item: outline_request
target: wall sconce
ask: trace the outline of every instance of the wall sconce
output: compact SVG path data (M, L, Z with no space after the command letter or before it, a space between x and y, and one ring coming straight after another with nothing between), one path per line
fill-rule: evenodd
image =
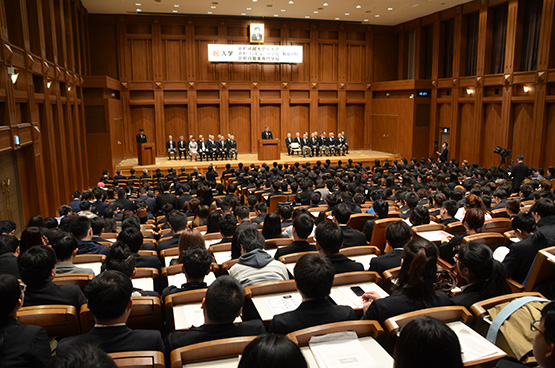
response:
M523 92L527 94L532 90L532 87L526 85L524 86L523 87Z
M13 84L15 84L17 81L19 74L15 69L15 68L10 66L10 67L7 68L7 71L11 78Z
M71 86L68 86L68 92L71 92Z
M48 81L47 84L47 88L50 89L52 84L52 81Z
M475 90L472 88L467 88L466 91L467 95L471 95L470 96L474 95Z

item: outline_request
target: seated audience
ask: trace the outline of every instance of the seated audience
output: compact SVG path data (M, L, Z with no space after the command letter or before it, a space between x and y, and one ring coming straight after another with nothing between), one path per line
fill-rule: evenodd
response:
M118 271L106 271L97 276L84 288L88 298L88 307L91 311L95 320L95 325L88 333L77 336L64 338L59 342L57 352L61 354L74 348L86 344L92 344L96 345L107 353L131 351L157 351L164 352L164 346L160 332L153 330L131 330L126 325L133 303L131 296L133 291L132 283L129 277Z
M347 225L347 223L351 217L351 213L350 209L348 205L344 203L340 203L333 208L332 213L333 218L335 223L338 224L343 233L343 248L347 247L365 245L367 244L366 237L364 233L358 230L354 229Z
M386 248L388 244L393 249L389 252L373 258L370 261L369 271L373 271L377 272L381 275L385 271L400 266L404 246L410 241L413 235L412 231L405 221L396 221L391 223L387 226L385 235L386 241Z
M177 210L173 210L168 214L167 219L171 227L172 231L171 237L161 239L157 245L158 251L166 249L178 247L181 234L187 227L187 216L182 212Z
M249 220L249 211L248 207L244 206L239 206L235 209L234 214L238 223L237 230L243 230L249 228L260 229L263 227L258 224L254 223Z
M38 227L27 227L22 233L20 239L20 253L25 253L29 249L34 246L39 245L48 245L48 239L43 235Z
M112 358L99 348L93 345L85 344L86 345L76 346L69 350L61 354L57 353L55 357L49 363L48 368L118 368L118 367Z
M321 254L330 260L335 270L335 274L349 272L364 271L364 266L360 263L352 260L339 252L342 246L343 240L343 233L337 224L330 221L325 221L316 226L315 239L317 248L320 253Z
M89 274L94 275L94 273L91 269L87 268L76 267L73 263L78 249L78 243L75 237L69 233L65 232L62 232L57 235L52 243L52 248L55 252L57 261L56 268L56 275L67 274Z
M89 220L87 217L82 216L78 216L73 219L70 226L71 232L78 240L78 249L77 254L102 254L107 255L109 251L109 247L103 244L100 244L91 240L93 235L90 218Z
M25 294L24 306L45 305L59 304L75 306L78 311L82 305L86 303L86 299L78 285L57 285L52 280L56 271L56 256L53 249L43 245L33 247L18 257L18 265L22 282L27 285L27 290Z
M182 257L186 249L195 247L199 247L204 249L206 248L205 243L204 237L202 235L199 230L187 228L181 234L179 241L179 256L176 263L182 263Z
M441 207L439 211L439 218L441 219L439 222L440 224L447 225L451 223L459 221L454 217L456 215L458 208L456 201L452 200L447 200L443 202Z
M417 226L427 224L431 223L430 222L430 217L429 212L427 208L421 205L419 205L412 211L410 216L409 217L408 222L409 220L411 226Z
M285 336L273 334L266 334L258 337L248 344L245 348L242 356L239 362L238 368L280 368L284 367L293 368L307 368L307 363L299 347L291 340Z
M237 228L237 221L235 217L231 214L226 214L220 217L219 223L220 233L222 236L222 240L214 244L231 243Z
M293 253L305 252L312 251L317 251L316 246L308 243L307 239L310 235L312 231L314 225L314 221L311 215L305 214L301 214L294 218L293 225L292 235L294 240L292 244L284 247L279 247L274 257L277 261L281 256Z
M289 280L288 271L284 264L273 259L271 255L264 251L264 238L260 232L253 228L249 228L240 232L238 236L238 243L241 248L241 255L235 265L230 268L229 275L239 281L243 287L270 281Z
M318 254L306 254L299 259L296 264L294 270L296 287L302 297L303 301L299 307L292 311L280 314L274 316L270 324L269 329L269 333L287 334L291 332L317 325L350 320L355 320L355 315L354 310L348 306L340 306L336 305L330 301L329 296L334 278L335 270L331 262L326 258Z
M402 263L398 278L396 290L388 297L382 298L374 291L363 293L364 307L364 314L363 319L370 320L376 320L381 324L390 317L416 310L432 307L452 305L450 298L444 292L436 292L433 287L436 280L438 251L435 245L422 238L415 238L405 245L402 254Z
M161 264L160 260L157 256L147 255L142 255L138 253L142 246L143 246L144 238L143 234L137 228L131 227L127 227L121 231L118 235L117 240L127 245L132 255L135 259L135 266L139 268L155 268L159 270L161 269Z
M214 281L208 288L205 297L202 302L202 307L205 323L198 327L192 327L185 331L177 331L169 334L166 339L167 355L173 350L180 347L202 342L232 337L260 335L265 333L265 329L261 320L252 320L239 323L234 323L236 318L240 315L243 306L244 296L243 290L236 280L228 276L221 276Z
M365 234L367 242L370 243L371 241L375 221L381 219L388 217L389 207L388 203L384 199L379 199L373 202L373 209L377 217L366 221L363 229L363 233Z
M466 211L462 223L466 231L465 233L448 238L443 238L439 249L440 257L451 264L455 263L454 257L465 236L481 233L485 220L485 212L480 208L471 208Z
M269 213L265 218L262 229L262 234L265 239L270 239L281 238L282 231L281 222L280 216L276 213Z
M15 236L11 235L0 235L0 274L10 274L16 277L16 278L20 278L20 275L17 263L17 258L19 254L19 240Z
M264 223L265 219L267 215L267 207L265 203L261 202L262 203L257 203L254 207L256 217L252 218L251 220L253 223L260 224Z
M0 355L1 359L0 366L5 367L43 367L49 362L51 355L49 338L44 328L36 326L26 325L22 325L17 319L17 312L22 306L25 292L23 284L22 286L15 276L7 274L0 274L0 314Z
M170 285L163 290L162 297L165 301L166 296L171 294L190 290L207 288L207 285L204 281L205 276L210 273L211 265L213 261L213 258L211 254L207 249L199 247L192 247L185 250L182 256L182 270L186 277L187 282L179 287L172 285Z

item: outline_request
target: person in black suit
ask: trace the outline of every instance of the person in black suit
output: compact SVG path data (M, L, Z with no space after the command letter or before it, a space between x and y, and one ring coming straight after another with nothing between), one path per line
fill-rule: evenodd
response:
M335 269L335 273L338 274L348 272L364 271L364 267L361 263L353 261L339 252L343 242L343 234L338 225L330 221L322 221L317 227L315 233L316 245L319 252L331 261Z
M262 133L262 139L273 139L273 135L268 126L267 125L264 129L264 131Z
M142 144L142 143L146 143L148 137L144 134L144 130L141 128L140 130L139 128L139 132L136 136L136 139L137 143Z
M0 366L5 367L44 367L49 361L51 357L50 345L48 335L43 327L27 325L23 325L17 321L17 311L22 307L24 296L24 289L15 276L7 274L0 274L0 355L2 359Z
M436 151L439 157L438 160L443 163L446 163L448 160L448 143L444 142L442 146L442 152Z
M517 164L513 165L511 170L512 184L512 193L518 193L521 184L524 179L530 175L530 167L523 163L524 157L523 155L517 155Z
M93 232L91 222L91 220L84 216L78 216L71 221L70 228L71 233L78 239L78 248L77 255L84 254L103 254L107 255L109 251L108 246L96 242L92 240Z
M142 233L137 229L133 227L127 227L121 231L118 235L117 240L127 245L129 248L133 257L134 257L136 267L141 268L155 268L161 271L161 264L160 260L157 256L141 255L138 252L143 245L144 237Z
M122 188L120 188L117 192L118 196L118 200L114 201L118 208L123 210L126 211L133 211L135 210L135 206L133 202L127 198L127 193L126 189Z
M244 206L240 206L236 208L234 213L237 220L238 224L236 231L240 231L249 228L262 229L262 226L258 224L254 223L252 223L249 219L249 211L248 207Z
M84 303L85 305L86 299L78 285L57 285L51 281L54 276L56 271L56 255L52 248L42 245L38 245L32 247L18 257L18 265L20 272L22 281L27 285L27 289L24 300L23 306L48 305L56 304L73 305L78 311Z
M505 190L498 188L494 191L493 196L493 198L496 204L493 206L491 206L490 210L500 209L504 209L505 208L505 204L507 200L508 194Z
M458 210L458 206L456 201L452 200L447 200L445 201L444 201L441 208L440 209L439 214L439 218L442 220L438 222L441 224L446 225L450 224L451 223L459 221L454 217L456 214Z
M48 366L50 368L93 368L91 367L100 368L118 368L118 367L112 358L102 350L96 346L92 345L83 345L79 346L75 346L70 350L66 351L62 354L57 353L50 362Z
M71 349L75 346L86 344L92 344L96 345L107 353L131 351L157 351L164 352L164 345L160 332L153 330L131 330L126 325L133 303L131 297L133 288L130 278L118 271L105 271L92 280L85 289L88 296L88 306L95 318L95 326L86 334L62 339L59 343L57 353L63 353Z
M356 318L354 311L351 307L334 305L330 300L329 296L333 282L335 270L330 260L318 254L309 253L301 257L297 262L294 269L296 287L304 300L299 307L292 311L275 315L270 324L269 329L270 333L285 334L302 329L323 324L352 320Z
M332 211L332 215L334 218L334 222L339 225L343 233L343 248L347 247L365 245L367 244L366 237L364 233L358 230L354 229L347 225L346 225L350 218L351 214L350 209L348 205L344 203L340 203L334 207Z
M184 291L207 288L207 284L204 281L205 276L210 273L211 265L214 260L213 256L207 249L200 247L189 247L184 252L181 258L182 262L182 271L188 281L180 286L170 285L163 290L162 295L162 300L164 300L168 295Z
M202 306L205 323L198 327L192 327L188 330L184 331L177 331L169 334L166 338L167 356L175 349L180 347L202 342L216 340L226 338L244 336L254 336L264 334L265 330L263 323L259 320L252 320L239 323L234 323L235 319L240 315L244 299L244 294L241 286L238 281L229 276L220 276L207 289L205 298L202 302Z
M168 181L162 181L160 184L160 188L162 189L162 193L161 193L156 196L156 204L155 208L157 212L161 211L163 206L168 203L172 205L174 209L178 209L178 203L177 198L174 194L170 193L170 189L171 183Z
M405 221L397 221L389 224L386 229L386 243L393 249L388 253L386 253L377 257L372 258L370 262L369 271L373 271L377 272L381 275L386 270L400 266L401 264L402 253L404 245L408 243L411 239L413 234L410 226Z
M19 254L19 240L15 236L11 235L0 235L0 274L10 274L20 279L20 275L17 263L17 258Z
M293 222L293 228L292 232L294 240L292 244L284 247L280 247L277 251L274 257L276 260L280 257L288 254L295 253L313 251L317 250L315 245L308 243L307 239L310 235L313 229L314 225L314 221L311 215L301 213L300 215L296 216Z
M303 155L303 157L306 157L307 152L312 158L312 148L311 146L312 144L307 132L306 131L303 135L303 137L301 140L301 148Z
M287 133L287 136L285 140L286 148L288 152L288 155L291 155L291 150L290 146L293 141L292 136L291 138L291 133Z
M172 152L174 156L174 160L177 160L177 149L176 151L177 145L175 141L174 141L172 136L170 134L168 137L168 140L166 144L167 151L169 160L171 160L171 156Z
M237 146L237 142L235 139L234 135L230 135L228 140L226 142L226 149L231 159L233 159L233 156L235 156L235 160L237 160L238 151Z
M186 152L186 151L188 145L186 141L184 140L184 136L180 136L180 138L178 142L177 143L177 148L180 160L182 160L182 158L187 159Z
M73 213L77 213L80 211L81 195L82 193L79 191L74 191L73 194L73 200L67 204L67 205L71 207Z

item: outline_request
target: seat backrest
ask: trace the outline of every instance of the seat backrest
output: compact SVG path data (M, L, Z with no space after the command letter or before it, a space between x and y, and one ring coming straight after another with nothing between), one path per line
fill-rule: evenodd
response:
M173 265L166 267L162 268L161 275L162 273L162 276L167 278L167 276L178 274L182 272L182 269L183 265L181 264L175 264L177 265Z
M167 234L172 231L171 228L166 228L168 229L162 229L159 231L159 235L162 236Z
M139 250L138 253L139 255L144 256L157 256L157 252L154 250Z
M269 239L265 240L265 244L264 248L266 249L270 249L282 246L286 246L292 244L294 240L293 238L272 238L274 239Z
M438 319L446 323L456 321L461 321L466 324L471 322L472 316L465 307L459 306L444 306L442 307L427 308L411 312L388 318L384 323L385 330L392 336L397 334L400 329L409 322L415 319L428 316Z
M498 305L517 299L521 297L530 296L543 297L541 293L535 292L521 292L519 293L514 293L503 295L480 301L475 303L471 306L470 310L474 317L478 319L483 319L487 314L489 309Z
M249 298L255 297L255 296L271 294L286 292L295 291L296 289L296 285L294 280L283 280L281 281L275 281L267 282L249 286L244 289L245 296Z
M287 337L301 347L307 346L311 338L314 336L324 335L332 333L348 331L353 331L357 333L358 337L373 336L371 337L378 338L383 334L383 329L377 321L369 320L356 320L354 321L347 321L331 323L307 328L289 333Z
M279 257L279 261L285 264L292 263L296 263L300 258L306 254L313 253L319 253L314 251L308 251L310 252L305 252L293 253L285 255Z
M274 195L270 197L270 201L268 211L268 213L272 213L276 211L277 209L278 203L281 202L287 201L287 198L289 198L285 195Z
M228 261L222 263L220 270L221 269L222 276L223 275L228 275L231 268L232 267L238 262L238 259L232 259Z
M491 211L491 214L492 218L509 218L509 216L505 208L501 208L499 209L495 209Z
M357 246L344 248L340 249L339 253L343 254L347 257L351 257L355 256L373 254L379 255L382 253L378 247L368 245L370 246Z
M257 337L255 336L243 336L241 337L227 338L190 345L176 349L171 352L171 368L180 368L187 364L200 362L213 361L221 359L239 357L249 343Z
M535 286L542 282L546 280L551 280L555 279L555 247L551 247L545 248L539 251L533 263L527 280L525 286L524 290L528 292L533 290Z
M50 337L61 337L76 336L81 334L78 315L75 307L68 305L43 305L39 306L21 307L17 313L17 318L20 323L27 325L34 325L44 327Z
M360 231L363 231L364 226L368 220L376 218L375 217L375 215L371 214L362 213L360 214L352 214L347 224L349 226Z
M355 272L351 272L336 274L333 281L333 286L352 284L359 283L372 282L377 283L381 282L381 276L377 272L371 271L357 271Z
M512 229L511 220L507 218L493 218L489 220L486 220L482 229L482 232L496 232L502 234L507 231L513 230Z
M489 247L492 251L506 243L506 239L504 235L498 233L493 232L481 233L470 235L465 236L462 241L462 245L472 241L477 241Z
M165 368L164 357L164 353L157 351L130 351L124 352L112 353L108 354L114 361L118 367L146 368Z
M158 277L159 273L159 271L155 268L136 268L136 272L134 277L133 278L133 279L144 278L154 278Z
M216 232L214 233L208 233L203 235L203 237L205 241L212 240L222 239L222 236L220 232Z
M56 275L52 280L55 284L60 285L78 285L82 291L84 290L87 285L95 276L91 274L63 274L61 275Z
M412 229L413 233L423 232L432 231L439 231L444 230L446 229L445 225L441 224L425 224L423 225L413 226Z
M99 262L102 263L106 260L106 255L100 254L79 254L81 255L76 255L73 262L74 264L91 263L95 263Z
M466 231L461 221L455 221L457 222L453 222L446 225L447 231L448 232L453 235L461 235L465 233Z
M385 234L387 226L391 223L397 221L401 221L401 218L387 218L385 219L380 219L375 221L374 224L370 245L378 247L383 253L386 243Z

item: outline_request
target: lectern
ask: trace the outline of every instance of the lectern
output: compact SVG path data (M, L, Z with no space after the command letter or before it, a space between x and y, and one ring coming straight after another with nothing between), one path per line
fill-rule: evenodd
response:
M138 143L137 146L138 157L138 161L139 165L151 165L155 164L155 144L153 143L141 143L143 144Z
M259 139L258 160L264 161L275 160L280 160L280 148L279 139Z

